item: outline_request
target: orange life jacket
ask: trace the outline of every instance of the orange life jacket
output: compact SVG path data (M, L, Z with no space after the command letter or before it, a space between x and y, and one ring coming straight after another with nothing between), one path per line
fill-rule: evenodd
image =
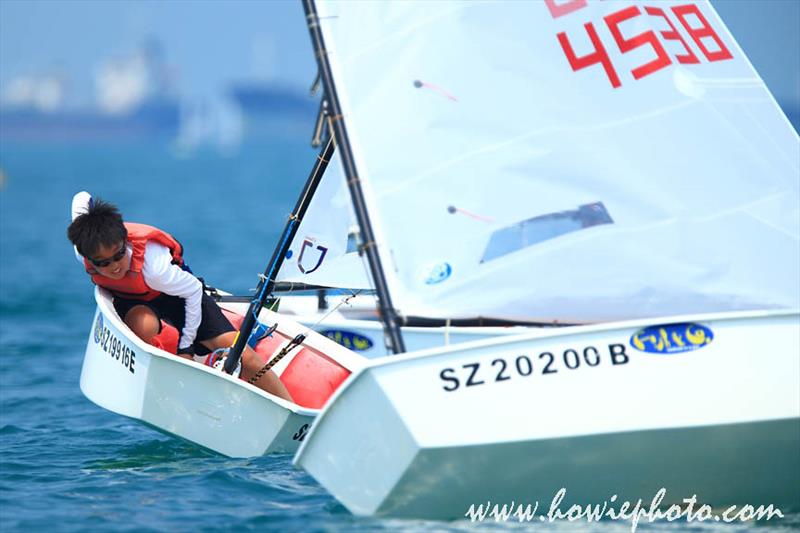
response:
M95 284L111 291L114 295L123 298L150 301L162 293L151 288L146 283L141 272L143 267L146 243L150 241L154 241L167 247L172 255L172 263L181 266L183 265L183 247L176 239L169 234L152 226L142 224L125 222L124 224L128 232L127 243L132 248L132 252L129 269L123 278L117 280L101 275L85 257L84 262L86 270Z

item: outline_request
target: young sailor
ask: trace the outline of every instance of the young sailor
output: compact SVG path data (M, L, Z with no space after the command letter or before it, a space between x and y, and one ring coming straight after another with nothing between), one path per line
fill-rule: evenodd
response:
M182 245L169 234L152 226L125 222L114 205L92 197L87 191L74 195L72 206L72 222L67 230L68 237L75 247L76 254L94 283L109 290L114 296L114 307L127 326L144 341L158 346L157 336L161 330L161 318L170 323L180 331L177 355L192 360L198 344L208 350L231 347L237 333L212 298L204 293L202 283L185 267ZM291 397L283 384L272 371L268 371L254 384L267 392L291 401ZM248 346L242 355L241 377L246 380L260 370L264 363Z

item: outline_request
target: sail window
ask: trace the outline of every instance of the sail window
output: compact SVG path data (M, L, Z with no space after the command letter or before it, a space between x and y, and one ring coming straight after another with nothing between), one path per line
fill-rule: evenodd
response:
M589 204L581 205L576 209L545 214L531 218L497 230L492 235L482 257L481 262L486 262L547 240L594 226L614 223L601 201Z

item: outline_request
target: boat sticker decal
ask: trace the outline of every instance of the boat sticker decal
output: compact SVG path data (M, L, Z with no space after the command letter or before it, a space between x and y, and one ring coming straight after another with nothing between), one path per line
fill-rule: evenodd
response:
M113 333L104 323L102 316L99 314L96 321L93 335L95 343L105 352L118 361L133 374L135 373L135 351L128 346Z
M672 354L697 350L712 342L714 336L712 331L707 327L694 323L680 323L663 325L650 326L636 332L630 339L630 345L639 351L657 354Z
M450 264L446 262L441 262L427 269L427 274L425 278L425 284L430 285L441 283L449 278L452 273L452 268Z
M450 392L464 388L525 378L535 375L550 375L565 371L572 371L582 367L615 366L627 364L629 360L625 345L614 343L601 350L594 346L587 346L580 348L570 348L541 352L535 355L524 354L509 358L500 357L494 359L488 364L481 362L466 363L458 367L443 368L439 373L443 391Z
M356 351L365 351L371 349L374 345L373 341L369 338L358 333L351 331L339 329L325 329L318 332L337 343L349 349Z
M316 263L312 268L306 268L303 264L303 260L306 249L314 246L314 243L310 239L305 239L301 248L297 262L297 265L300 271L304 274L309 274L317 270L321 265L327 253L328 249L327 247L321 245L317 245L316 248L320 253Z
M293 440L297 441L302 442L307 434L309 428L309 424L303 424L299 429L293 436Z

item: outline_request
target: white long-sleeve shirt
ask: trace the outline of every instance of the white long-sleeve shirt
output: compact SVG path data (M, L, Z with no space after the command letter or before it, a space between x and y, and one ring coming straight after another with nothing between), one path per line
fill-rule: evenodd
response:
M202 300L202 283L193 275L172 263L172 256L170 250L164 245L154 242L146 243L142 272L145 283L152 289L171 295L183 298L185 302L185 323L180 336L179 349L187 348L194 342L202 316L201 304ZM85 213L91 198L87 193L79 193L73 198L72 221L79 215ZM83 266L84 258L75 250L76 257ZM127 249L128 259L133 254L129 244Z
M179 348L187 348L194 342L202 316L201 306L203 290L201 282L193 275L172 263L172 256L170 251L166 246L153 242L147 242L142 271L143 278L146 284L153 289L167 294L183 298L185 302L185 322L179 342Z

